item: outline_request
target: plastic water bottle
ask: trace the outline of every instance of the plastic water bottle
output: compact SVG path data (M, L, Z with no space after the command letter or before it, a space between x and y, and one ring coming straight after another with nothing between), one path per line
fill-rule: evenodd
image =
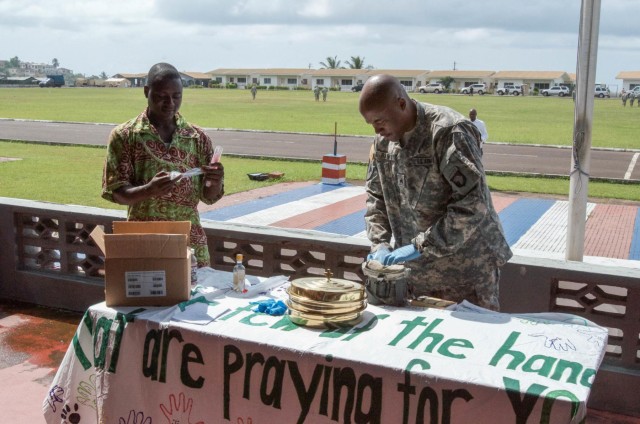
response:
M191 285L192 287L196 285L197 281L197 260L194 248L190 248L191 258Z
M242 293L245 289L245 268L242 263L243 259L243 254L236 254L236 264L233 269L233 289L238 292Z

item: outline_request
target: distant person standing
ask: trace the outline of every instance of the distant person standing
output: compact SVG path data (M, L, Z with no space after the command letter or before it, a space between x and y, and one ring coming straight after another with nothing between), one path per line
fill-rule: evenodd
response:
M327 87L323 87L322 92L322 97L324 102L326 102L327 98L328 92L329 91Z
M626 104L628 96L627 92L623 89L621 93L621 99L623 108L624 107L626 107Z
M633 93L629 93L628 96L629 101L630 103L630 107L633 107L635 99L635 97Z
M251 92L253 100L255 100L257 91L257 86L254 84L251 88Z
M473 96L473 92L474 92L473 86L470 86L469 91L469 95L472 96Z
M486 125L483 121L477 118L477 113L476 109L472 108L469 112L469 118L472 122L478 129L481 135L481 142L479 147L482 153L485 142L488 140L488 134L487 130Z
M315 101L319 101L320 91L321 90L319 86L316 85L314 89L313 89Z

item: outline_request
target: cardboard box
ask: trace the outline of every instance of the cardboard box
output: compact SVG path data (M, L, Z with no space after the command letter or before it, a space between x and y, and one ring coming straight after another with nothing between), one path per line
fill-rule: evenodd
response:
M113 226L113 234L105 234L101 227L96 227L90 235L105 255L105 297L107 306L170 306L189 299L191 278L189 241L190 225L189 221L152 221L148 222L132 221L114 221Z

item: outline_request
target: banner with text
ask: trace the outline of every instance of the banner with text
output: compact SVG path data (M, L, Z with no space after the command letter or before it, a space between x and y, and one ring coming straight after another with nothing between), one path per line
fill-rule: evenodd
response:
M108 308L103 304L94 305L86 312L42 406L47 423L189 424L212 423L394 423L578 423L584 420L590 389L607 346L607 330L577 316L564 314L502 314L477 310L471 304L456 311L406 309L368 306L362 322L353 327L337 329L312 329L293 325L286 316L276 317L253 312L248 300L226 298L209 301L200 297L171 308ZM206 308L216 319L204 325L175 319L190 308Z

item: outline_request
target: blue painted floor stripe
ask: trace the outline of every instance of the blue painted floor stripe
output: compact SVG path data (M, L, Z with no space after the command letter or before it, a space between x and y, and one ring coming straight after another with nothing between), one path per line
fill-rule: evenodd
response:
M640 260L640 208L639 208L636 215L635 220L633 233L631 247L630 245L630 250L628 259L633 260Z
M544 199L536 199L524 198L516 201L501 211L499 215L505 234L508 244L512 246L526 233L555 202L554 200Z
M345 187L345 185L314 184L309 186L296 189L235 205L209 211L201 214L201 218L219 221L225 221L253 213L262 210L299 200L308 197L329 192L333 190Z
M319 231L339 234L352 236L365 230L365 225L364 216L366 208L361 210L344 216L317 227L313 230Z

